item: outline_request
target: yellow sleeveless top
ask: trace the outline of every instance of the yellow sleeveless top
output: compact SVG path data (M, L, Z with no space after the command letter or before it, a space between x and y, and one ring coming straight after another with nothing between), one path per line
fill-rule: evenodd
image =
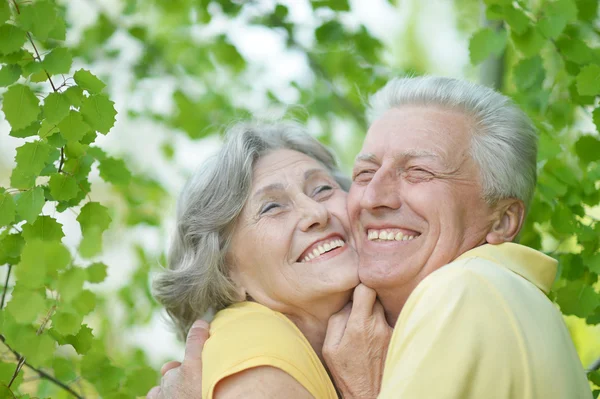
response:
M214 390L218 382L227 377L247 369L262 366L269 366L277 368L289 374L317 399L337 399L336 391L324 367L308 341L297 327L287 317L260 304L252 302L241 302L233 305L217 313L210 325L210 336L204 347L202 355L203 367L202 374L202 399L212 399Z

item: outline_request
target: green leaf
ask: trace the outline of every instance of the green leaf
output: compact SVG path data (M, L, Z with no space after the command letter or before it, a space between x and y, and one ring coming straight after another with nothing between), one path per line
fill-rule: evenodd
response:
M106 85L99 79L89 71L84 69L80 69L76 71L73 77L77 84L82 88L86 90L91 94L96 94L100 92Z
M49 182L50 192L55 201L67 201L75 197L79 190L77 183L74 177L58 173L56 173L51 175Z
M47 55L45 57L42 64L44 69L51 75L64 74L68 74L70 70L72 63L72 56L70 52L67 48L59 47L54 49Z
M21 234L5 234L0 236L0 264L17 264L20 260L20 255L25 242Z
M23 29L30 32L40 40L46 40L49 34L52 30L57 19L57 15L54 5L47 1L38 1L31 5L25 5L21 7L18 19Z
M592 287L587 285L581 281L576 281L574 282L567 282L567 284L556 292L557 296L557 300L556 301L564 314L571 314L585 319L588 315L591 315L600 304L600 295L594 291Z
M50 216L45 215L43 216L39 216L33 224L25 224L22 228L22 236L28 241L36 239L47 241L61 241L64 236L64 233L62 229L62 225Z
M107 182L112 183L116 185L124 185L128 184L131 178L131 173L127 168L123 160L110 157L108 157L100 161L99 170L100 176Z
M581 161L587 164L588 163L596 161L600 161L600 140L593 136L587 135L579 138L575 145L575 149L577 154Z
M583 67L576 80L577 84L577 88L580 95L596 96L596 95L600 94L600 66L595 64L591 64Z
M78 354L82 355L87 353L91 349L93 340L93 336L92 331L86 324L83 324L76 335L70 335L65 338L66 342L74 347Z
M82 317L90 313L95 309L96 305L96 296L90 291L84 289L71 304L71 305Z
M59 122L69 114L70 106L69 101L64 94L53 92L46 97L44 101L43 109L45 120L51 123L55 124Z
M514 32L511 35L512 40L518 50L526 57L532 57L538 55L543 47L547 42L547 41L538 31L534 26L529 26L525 33L519 35Z
M70 335L75 334L79 331L80 327L83 317L77 313L67 312L63 310L58 310L52 317L52 325L54 329L61 334L66 335Z
M327 7L334 11L350 11L350 8L348 0L311 0L311 4L314 10L315 9Z
M111 218L108 213L108 209L99 203L97 202L89 202L83 206L77 219L80 224L81 229L84 236L89 231L96 228L102 231L106 230L109 226L112 219Z
M86 268L87 274L87 280L91 283L100 283L104 281L107 276L107 266L103 263L98 262L92 264Z
M43 287L46 275L52 276L56 275L57 271L66 267L71 262L71 257L67 248L59 242L55 241L48 241L35 240L26 242L21 254L21 260L15 269L15 274L20 284L33 289Z
M4 113L7 120L10 124L12 128L17 130L27 127L37 120L38 116L41 112L38 99L29 87L19 84L15 84L8 89L4 94L2 104Z
M596 127L596 130L599 134L600 132L600 107L599 107L594 110L592 115L593 117L593 121Z
M541 87L545 77L545 71L543 66L541 56L536 56L532 58L522 60L513 68L513 77L518 90L525 91L533 87Z
M583 41L577 38L565 37L564 36L556 41L556 45L559 50L561 55L566 59L580 65L583 65L591 62L593 56L593 52L591 48Z
M38 291L14 289L11 300L8 304L6 309L14 318L19 324L29 324L35 322L39 314L46 312L48 309L45 302L45 299Z
M489 28L484 28L475 33L470 40L469 47L470 59L472 64L475 65L482 62L492 55L499 56L504 51L507 41L506 31L496 31Z
M519 9L513 8L512 6L508 6L504 11L504 17L506 21L509 25L512 31L519 35L524 34L527 30L529 26L530 21L528 17Z
M53 361L52 366L54 373L54 377L60 381L67 384L72 381L77 377L73 363L68 359L60 357L55 357Z
M93 129L106 135L114 125L117 112L114 108L114 104L105 94L100 94L98 95L92 95L83 100L80 111L84 119L89 125Z
M63 166L63 170L68 173L75 177L76 181L80 181L87 178L91 170L91 166L94 160L88 153L82 157L68 159Z
M0 41L0 54L9 54L20 51L26 40L26 33L21 29L13 25L9 24L5 24L0 26L0 38L3 38Z
M2 1L4 2L0 2L0 23L3 23L12 16L11 15L10 7L7 1Z
M58 279L58 291L61 296L61 299L66 302L70 302L80 294L83 288L83 284L87 277L86 270L78 267L72 267L63 272Z
M14 130L13 128L9 134L10 136L18 138L24 138L33 136L37 134L40 128L40 124L38 120L25 128L18 130Z
M78 249L80 254L84 258L89 259L99 254L102 250L102 232L99 228L95 227L87 230L87 231L83 236Z
M90 129L89 125L84 122L82 116L79 112L74 110L70 110L68 115L59 123L57 124L62 136L69 141L77 141L81 139Z
M4 192L0 194L0 227L6 226L10 224L15 220L16 210L16 206L12 195L8 193Z
M16 201L16 210L19 216L31 224L35 222L41 212L45 202L44 192L42 188L38 186L24 192L17 196Z
M573 0L558 0L556 1L550 1L545 4L542 15L538 22L538 26L542 34L549 39L556 39L563 31L569 22L573 22L577 20L577 7Z
M68 100L71 105L75 107L80 107L81 103L84 98L83 89L80 87L76 86L72 86L63 92L63 93Z
M65 22L63 18L58 18L52 30L49 32L48 37L55 40L62 41L66 40L66 27Z
M319 44L326 44L339 41L344 39L345 35L344 28L337 20L332 20L324 23L315 30L315 36Z
M144 396L152 387L158 383L159 379L158 373L150 367L145 366L143 367L135 368L128 373L125 383L125 388L129 393L130 395L137 396Z
M35 332L31 332L23 337L23 341L27 343L21 347L21 352L27 359L28 363L35 365L44 365L53 358L54 351L56 345L53 339L46 334L36 335Z
M11 178L11 187L22 189L27 189L31 187L35 184L35 179L44 167L47 159L51 153L52 148L47 144L41 141L35 141L26 143L17 149L15 160L17 165L13 170Z
M9 86L18 80L21 75L21 66L14 64L12 65L3 65L2 69L0 69L0 86L5 87Z

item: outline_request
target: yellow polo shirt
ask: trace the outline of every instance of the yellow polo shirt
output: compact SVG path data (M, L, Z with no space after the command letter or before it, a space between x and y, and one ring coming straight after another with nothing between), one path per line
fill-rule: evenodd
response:
M544 254L513 242L499 245L484 245L467 252L453 262L439 269L424 279L409 297L396 324L387 355L380 398L425 399L538 399L589 399L592 395L585 374L561 315L555 306L545 295L550 289L556 273L557 262Z
M229 376L248 369L261 366L270 366L278 368L289 374L317 399L337 399L336 391L326 371L317 355L308 341L294 323L282 314L257 303L251 302L242 302L233 305L217 313L210 325L210 336L203 349L202 358L203 365L202 376L202 399L210 399L218 382Z

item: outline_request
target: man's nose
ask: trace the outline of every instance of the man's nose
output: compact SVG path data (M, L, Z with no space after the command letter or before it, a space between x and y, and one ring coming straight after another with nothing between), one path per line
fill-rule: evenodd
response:
M312 229L322 229L326 227L329 221L330 215L326 207L321 203L316 201L309 197L305 197L299 201L299 205L301 213L301 220L299 226L302 231L308 231Z
M361 207L366 210L397 209L401 206L401 202L399 192L401 176L392 170L383 170L379 169L375 174L369 183L368 183L361 199Z

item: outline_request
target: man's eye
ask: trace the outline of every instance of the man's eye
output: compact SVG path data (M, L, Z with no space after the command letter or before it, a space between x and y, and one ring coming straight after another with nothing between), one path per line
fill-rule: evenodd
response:
M424 169L420 168L411 168L405 172L406 179L412 182L416 182L425 181L431 180L434 176L432 173Z
M367 170L363 170L359 171L354 174L353 181L360 182L366 182L371 180L373 175L373 171Z
M265 204L260 210L259 214L263 214L270 211L271 210L279 207L281 206L277 203L272 202Z

